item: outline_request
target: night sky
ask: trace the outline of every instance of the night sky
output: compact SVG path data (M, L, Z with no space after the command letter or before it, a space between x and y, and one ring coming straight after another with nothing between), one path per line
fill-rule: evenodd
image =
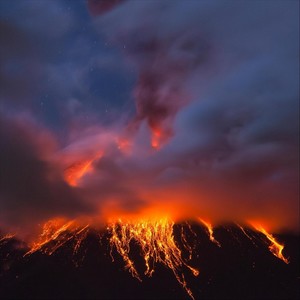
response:
M293 1L113 1L108 6L107 1L55 0L0 0L0 180L0 227L4 229L18 229L21 233L50 218L57 217L76 218L84 215L105 218L112 211L138 213L149 207L163 207L177 218L189 218L201 215L215 221L261 220L275 231L299 229L298 179L299 147L299 1ZM67 183L65 172L71 165L92 159L92 170L82 177L75 186Z

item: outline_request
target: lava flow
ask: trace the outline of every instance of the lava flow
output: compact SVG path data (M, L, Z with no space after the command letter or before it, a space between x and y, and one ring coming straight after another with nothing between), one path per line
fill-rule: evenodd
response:
M198 218L199 221L206 227L209 237L210 241L214 243L219 247L221 247L220 243L216 240L214 236L213 229L212 225L206 221L202 220L204 219Z
M91 219L87 220L69 220L62 218L51 219L42 226L42 231L38 238L32 242L30 248L24 255L25 258L38 252L48 255L52 255L64 246L71 247L74 256L73 261L78 267L78 262L83 260L81 249L87 237L90 232L97 232L100 244L102 237L106 237L110 247L110 255L113 262L115 255L119 254L125 263L125 268L130 272L132 276L142 281L142 272L146 277L151 277L155 271L156 266L160 264L171 270L180 284L190 297L194 299L193 293L186 280L185 275L189 272L195 276L199 276L199 271L190 265L190 261L195 253L193 253L195 248L191 246L191 241L187 229L193 234L193 239L197 239L197 235L193 230L191 224L187 222L183 225L175 226L175 222L169 217L126 217L122 218L114 218L107 222L106 232L109 234L107 236L103 230L95 231L94 226L95 222ZM261 225L250 223L256 230L264 235L270 243L269 249L273 255L287 263L289 263L288 259L282 253L284 246L275 240L272 234L268 233ZM217 246L221 247L220 243L215 239L212 225L201 218L196 218L203 224L211 242ZM237 225L247 237L258 245L265 241L254 233L248 233L244 227ZM136 264L136 251L138 251L143 259L144 265ZM0 239L0 243L11 239L16 235L6 235ZM175 231L178 229L179 234L175 236Z
M11 239L15 237L15 234L7 234L1 237L0 238L0 245L5 243Z
M77 224L75 220L68 221L61 219L54 219L47 222L43 225L42 232L37 240L32 243L29 251L26 252L24 256L30 255L36 252L40 251L46 254L51 255L69 241L75 241L73 251L74 255L77 252L82 242L85 238L89 228L89 225L81 226Z
M151 277L154 271L155 265L157 263L161 263L172 270L176 278L192 299L194 299L192 292L188 287L184 275L183 268L186 267L192 272L194 276L198 276L199 272L198 270L190 266L183 257L181 251L178 247L175 241L173 231L174 222L167 218L161 218L163 219L152 220L148 219L135 222L129 220L123 221L120 219L109 224L108 229L111 234L110 243L111 249L115 248L122 257L126 265L126 267L132 275L141 281L141 277L138 272L133 261L130 257L130 250L131 242L137 243L140 248L145 263L146 269L144 273L147 276Z
M192 292L188 287L184 274L185 269L190 270L194 276L198 276L199 271L188 264L188 262L183 258L182 253L175 240L173 230L174 222L167 218L160 218L155 220L150 219L133 221L128 220L123 222L120 218L114 222L110 222L107 228L110 236L109 243L111 248L110 253L113 260L112 250L116 249L123 259L126 265L125 268L129 270L133 277L142 280L133 260L130 256L131 242L135 242L139 247L145 263L145 269L144 274L150 278L155 270L155 266L158 262L172 270L177 280L192 299L194 299ZM71 240L73 247L73 254L77 253L90 228L89 224L84 226L73 220L69 221L62 219L54 219L47 222L43 225L42 232L37 240L32 243L30 250L26 252L24 256L27 256L39 251L47 255L51 255ZM181 230L181 238L184 246L188 251L191 257L192 249L188 244L183 230Z
M268 233L265 228L264 229L261 225L257 225L252 223L252 226L258 231L264 235L268 240L270 242L269 249L273 255L285 262L287 265L289 262L289 261L283 254L284 245L279 243L272 234Z

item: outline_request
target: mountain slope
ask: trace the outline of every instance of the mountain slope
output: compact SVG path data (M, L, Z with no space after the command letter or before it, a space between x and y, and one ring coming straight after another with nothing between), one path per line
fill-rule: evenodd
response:
M144 261L140 254L139 245L133 240L130 244L130 256L134 262L136 268L141 276L142 282L132 277L130 273L124 269L124 261L116 249L111 249L109 242L110 234L104 231L100 237L98 233L90 228L78 251L74 252L74 242L71 238L51 255L39 251L23 256L28 250L25 244L14 238L4 239L0 242L0 299L191 299L176 279L172 271L161 264L157 264L151 278L144 276L145 268ZM284 254L289 258L290 263L286 264L271 253L268 248L268 240L260 233L247 228L242 228L231 224L219 227L214 230L214 237L221 247L211 241L206 228L194 223L190 228L185 224L176 224L173 229L175 238L178 248L182 249L182 256L187 262L189 253L184 247L181 235L182 229L187 243L193 250L193 255L188 264L199 270L200 274L196 277L183 266L183 272L188 286L196 299L299 299L299 245L297 236L287 235L275 236L279 241L285 244ZM113 263L110 251L114 259Z

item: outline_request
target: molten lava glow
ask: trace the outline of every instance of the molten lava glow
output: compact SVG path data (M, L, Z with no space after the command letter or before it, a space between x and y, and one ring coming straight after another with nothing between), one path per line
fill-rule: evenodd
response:
M199 221L206 227L209 237L210 241L214 243L219 247L221 247L220 243L214 238L213 228L211 224L209 222L202 220L204 219L198 218Z
M64 178L66 182L70 185L75 187L77 186L80 179L84 176L89 173L93 170L92 165L93 162L98 159L103 155L101 154L103 153L99 154L95 157L91 159L79 161L72 164L64 170Z
M285 257L284 256L282 252L284 248L284 245L277 242L273 235L267 232L261 225L257 225L253 223L252 224L252 225L255 229L263 234L269 241L270 242L269 249L273 255L277 257L283 261L287 264L289 263L288 259Z
M9 233L1 237L0 238L0 244L3 243L4 243L11 239L15 237L15 234L11 234Z
M57 250L71 240L75 240L74 249L74 253L77 252L88 231L89 225L81 226L77 224L74 220L68 221L64 219L54 219L50 220L43 225L42 232L39 237L38 240L33 242L30 249L24 256L30 255L38 251L40 251L46 254L51 255Z
M162 218L157 220L143 219L136 222L118 219L118 220L109 224L108 229L111 234L110 243L112 251L114 247L122 257L126 265L126 267L132 275L134 277L141 281L141 277L133 261L130 257L130 248L133 243L137 244L139 247L144 260L146 269L144 273L147 276L152 276L156 263L161 263L172 270L176 278L189 295L190 297L194 299L191 291L188 287L183 272L185 267L189 269L195 277L200 273L195 268L191 267L183 257L181 251L176 244L173 233L174 222L167 218ZM181 234L183 235L183 230Z
M193 252L193 248L188 241L187 229L194 237L198 237L188 222L183 225L176 227L178 234L179 241L176 241L174 234L175 222L169 217L149 217L129 216L122 218L112 218L107 223L108 240L110 247L110 254L113 261L116 253L120 255L125 263L125 267L130 272L132 276L142 281L142 269L145 276L151 277L155 270L156 264L161 264L170 269L173 273L180 284L190 297L194 299L193 294L187 283L185 276L186 271L190 272L195 276L199 276L199 271L191 266L189 262L192 258ZM82 260L84 256L80 250L82 245L88 234L97 222L92 219L69 220L61 218L57 218L46 222L42 227L41 233L37 239L31 243L31 248L23 256L31 255L37 252L41 252L50 256L64 245L72 248L74 257L73 262L77 265L78 259ZM260 225L250 223L254 228L265 236L270 243L269 248L272 254L287 263L289 262L282 253L284 246L276 241L277 240ZM206 228L210 241L221 247L219 242L214 238L212 225L201 218L197 218ZM237 224L243 233L256 245L256 240L261 240L261 238L251 232ZM140 253L144 262L144 266L136 264L134 260L136 251ZM0 244L14 237L14 235L7 235L0 238ZM99 238L101 239L101 234L99 230Z
M155 264L160 263L172 270L177 280L192 299L194 299L192 292L188 287L184 274L184 270L189 270L195 277L199 274L198 270L189 265L187 261L183 256L181 251L176 243L173 232L174 222L166 217L157 219L121 220L113 221L109 222L107 229L110 235L109 241L111 249L110 253L113 260L112 252L114 248L119 253L125 262L125 266L134 277L141 281L141 277L131 256L131 248L133 243L138 246L145 263L145 268L144 275L151 277L155 269ZM38 239L32 243L30 250L25 253L24 256L32 255L33 253L40 252L51 255L60 248L70 241L73 248L74 256L79 250L90 229L89 223L84 225L74 220L66 220L61 218L51 220L45 223L42 228L42 231ZM181 240L184 247L189 252L189 260L192 255L192 250L187 241L183 228L181 228Z

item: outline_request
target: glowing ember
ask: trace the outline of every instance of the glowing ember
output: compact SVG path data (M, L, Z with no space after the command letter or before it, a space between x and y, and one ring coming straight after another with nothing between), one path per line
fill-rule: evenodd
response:
M219 247L221 247L220 243L214 238L213 228L211 224L209 222L202 220L204 219L198 218L199 221L206 227L209 237L210 241L214 243Z
M111 234L110 243L111 249L115 248L122 257L126 265L126 267L132 275L141 281L141 277L138 272L130 256L130 250L131 242L137 243L140 248L145 264L146 269L144 273L147 276L152 276L156 263L161 263L172 270L176 278L192 299L194 299L192 292L188 287L183 272L185 267L189 269L193 274L194 276L198 276L199 272L188 264L182 256L182 254L175 241L173 231L174 222L166 218L155 220L141 220L134 222L128 220L124 221L120 219L118 221L109 223L108 229Z
M258 225L252 224L252 225L255 229L263 234L269 241L270 242L269 249L273 255L277 257L283 261L287 264L289 263L288 259L284 257L284 256L282 252L284 248L284 245L277 242L273 235L269 233L260 225Z

